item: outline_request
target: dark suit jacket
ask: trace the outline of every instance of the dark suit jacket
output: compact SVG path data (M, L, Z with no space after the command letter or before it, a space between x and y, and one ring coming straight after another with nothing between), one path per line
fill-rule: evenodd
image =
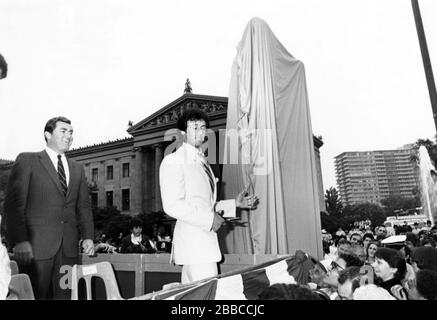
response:
M19 154L14 164L9 178L4 205L7 238L12 245L24 241L30 241L35 259L47 259L53 257L62 243L64 254L68 257L77 257L78 251L79 232L83 239L94 239L93 220L90 202L89 194L83 167L77 162L67 159L70 175L66 198L63 194L57 172L46 151L35 153L23 153Z
M146 248L143 250L140 245L137 245L131 242L131 234L129 234L129 235L123 238L121 242L120 253L155 253L156 251L151 245L149 241L149 237L145 236L147 235L142 235L142 239L141 244Z

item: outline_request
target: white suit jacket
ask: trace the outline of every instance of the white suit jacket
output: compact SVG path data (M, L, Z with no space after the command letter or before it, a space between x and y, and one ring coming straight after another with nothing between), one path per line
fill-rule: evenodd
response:
M216 178L214 192L211 189L208 176L202 165L198 149L188 144L184 143L178 150L164 158L160 166L159 176L162 202L165 213L177 220L173 235L172 256L176 264L184 265L217 262L221 260L221 255L216 232L211 231L214 217L214 206L217 194ZM219 201L217 206L220 210L235 211L235 199Z

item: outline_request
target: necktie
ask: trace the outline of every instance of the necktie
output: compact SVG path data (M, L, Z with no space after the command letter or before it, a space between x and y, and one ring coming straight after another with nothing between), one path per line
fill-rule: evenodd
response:
M211 172L211 169L209 165L206 160L202 159L201 162L204 169L208 176L211 189L212 194L214 194L214 190L215 184L214 178Z
M67 193L67 189L66 176L63 164L61 159L61 155L58 155L58 161L57 168L58 178L59 178L64 195L65 197Z

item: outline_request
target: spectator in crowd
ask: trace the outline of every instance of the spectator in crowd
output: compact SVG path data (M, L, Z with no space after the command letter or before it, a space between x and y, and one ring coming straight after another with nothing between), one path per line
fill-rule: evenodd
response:
M164 229L161 230L163 231L158 232L158 239L156 243L157 250L164 252L170 253L171 252L172 244L171 237L169 233Z
M352 244L351 249L351 254L354 255L359 258L362 263L364 264L366 261L366 253L364 248L362 245L355 243L356 244Z
M420 242L420 246L436 247L436 242L433 236L429 234L428 234L424 236Z
M372 233L365 233L363 236L363 246L365 250L367 250L369 243L374 240L374 237Z
M339 274L338 281L338 286L337 291L339 300L353 300L353 294L356 289L360 287L361 281L361 267L356 266L352 266L347 268Z
M416 288L420 298L428 300L437 300L437 272L427 269L423 270L419 270L416 275Z
M106 234L104 233L102 233L98 240L95 242L94 247L94 252L97 253L117 253L117 249L115 246L111 245L111 239L107 238Z
M419 228L419 224L418 222L414 222L412 232L416 235L418 235L421 230L420 226Z
M362 237L360 233L355 232L350 235L350 241L352 245L357 244L361 245L362 241Z
M379 242L375 241L371 241L368 246L366 253L366 264L372 265L375 261L375 254L380 245L379 246Z
M314 292L310 289L302 285L294 284L277 283L269 286L260 292L256 299L257 300L322 300L319 295Z
M418 236L412 232L408 232L404 235L406 235L405 245L408 246L408 247L410 250L411 251L420 244L419 241Z
M339 227L335 234L337 237L344 236L346 236L346 234L344 230L340 227Z
M386 238L387 236L387 231L385 227L383 226L378 226L380 227L376 227L375 232L375 236L377 241L380 241Z
M112 241L112 245L117 248L117 251L120 251L121 245L122 239L123 241L124 236L123 232L120 232L118 236Z
M324 283L324 279L327 273L327 270L321 262L317 261L314 262L314 266L313 268L309 270L309 280L308 285L313 289L319 289L324 286L323 285Z
M130 224L131 228L131 234L123 238L121 244L120 253L154 253L157 251L153 247L148 236L142 234L142 221L137 218L133 218Z
M403 281L405 277L407 269L405 260L399 251L389 248L383 248L378 249L375 254L375 261L372 265L374 269L377 279L376 284L393 294L394 293L390 290L397 285L402 286ZM408 296L406 290L402 288L402 292L400 293L404 296Z
M424 238L428 236L429 232L429 231L423 229L418 233L419 243L420 244Z
M324 285L324 292L327 293L331 300L337 299L337 295L338 281L339 273L347 268L352 266L356 266L360 267L364 264L355 256L350 254L341 254L333 261L332 261L330 265L325 267L327 271L326 275L323 281Z
M351 243L347 240L345 236L340 236L337 240L337 247L332 250L330 248L330 253L327 255L325 255L324 260L320 261L325 267L330 265L330 263L336 259L339 255L344 254L350 254L351 250Z
M411 257L411 261L413 269L416 273L420 270L424 269L428 269L437 272L437 248L429 247L418 247L413 250Z
M427 220L426 225L426 226L422 228L422 230L429 231L430 231L432 226L432 222L429 220Z
M349 241L345 239L341 239L338 241L337 248L337 256L339 256L343 254L350 254L351 250L351 245L350 241Z

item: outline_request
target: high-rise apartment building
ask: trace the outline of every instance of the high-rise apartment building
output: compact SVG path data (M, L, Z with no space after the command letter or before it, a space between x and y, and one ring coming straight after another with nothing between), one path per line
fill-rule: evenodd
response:
M337 183L342 201L344 205L351 205L364 202L376 203L380 204L382 200L390 196L394 195L406 197L412 197L414 188L418 186L418 177L415 169L415 165L411 160L411 156L414 152L412 145L407 145L399 149L393 150L345 152L335 157L335 166Z

